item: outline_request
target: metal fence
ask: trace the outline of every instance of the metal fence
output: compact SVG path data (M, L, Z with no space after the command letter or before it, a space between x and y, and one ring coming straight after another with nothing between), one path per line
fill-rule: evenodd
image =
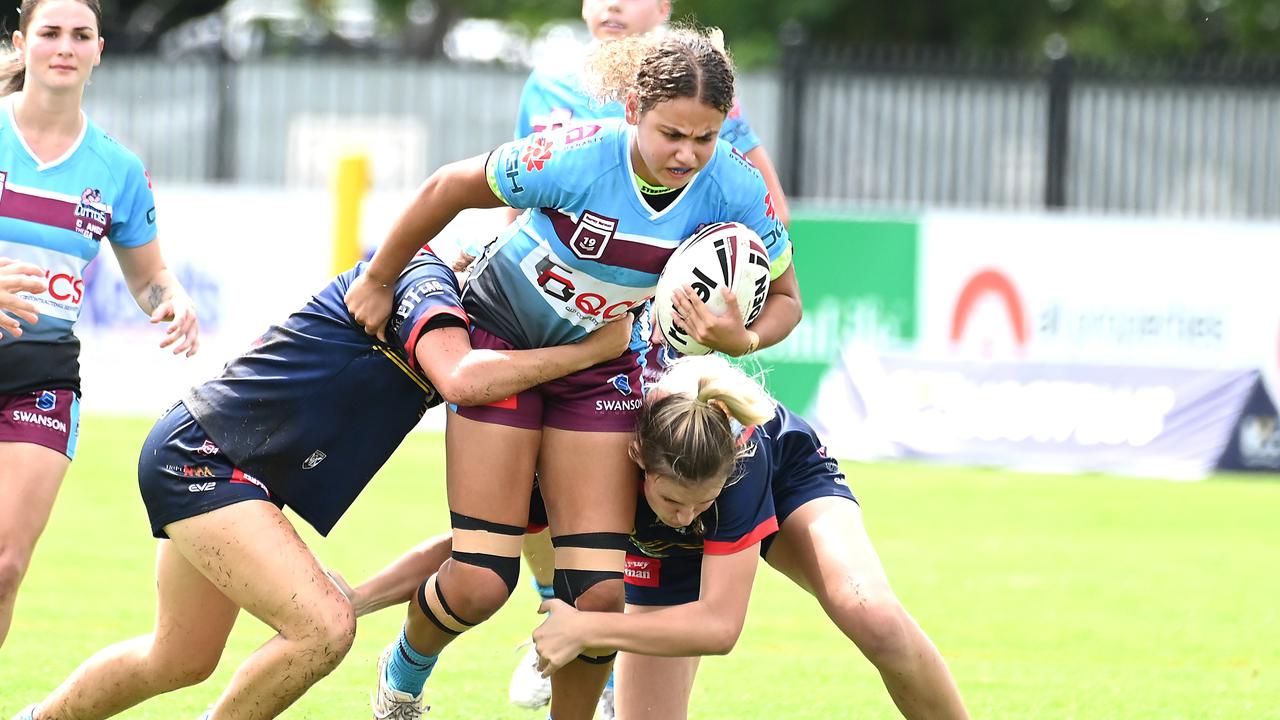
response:
M899 206L975 206L1010 209L1055 208L1194 216L1280 218L1280 62L1209 61L1176 65L1099 65L1010 54L883 48L793 48L784 63L783 167L785 187L796 196Z
M751 121L783 172L784 186L796 198L837 203L911 208L949 206L1023 210L1047 207L1192 216L1280 218L1280 65L1220 63L1198 67L1109 68L1005 54L916 50L790 48L781 73L744 74L738 88ZM159 63L153 58L110 58L96 74L85 104L92 117L141 155L156 178L168 181L314 186L326 183L338 155L352 148L371 154L376 187L412 187L439 164L484 151L511 137L524 72L502 68L376 61L366 59Z

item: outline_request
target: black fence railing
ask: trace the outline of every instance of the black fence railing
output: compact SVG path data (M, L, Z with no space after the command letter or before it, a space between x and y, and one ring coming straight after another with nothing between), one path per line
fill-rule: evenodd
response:
M899 206L975 206L1020 209L1041 207L1200 216L1280 218L1280 59L1217 58L1173 63L1104 63L1002 52L890 47L826 48L797 43L787 48L783 65L780 162L786 187L795 196Z

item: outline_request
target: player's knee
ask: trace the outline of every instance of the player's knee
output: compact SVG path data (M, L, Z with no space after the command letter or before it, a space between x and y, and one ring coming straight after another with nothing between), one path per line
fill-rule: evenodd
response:
M621 612L624 606L625 598L624 584L621 579L609 579L599 581L577 597L575 605L580 611L597 612Z
M488 567L469 564L452 557L441 572L422 586L419 593L419 606L429 618L444 619L440 615L454 616L464 627L452 629L461 631L486 620L503 606L513 590L501 576ZM516 570L518 576L518 559L514 559Z
M0 545L0 600L11 597L15 595L28 567L30 558L27 554L10 547Z
M839 603L837 612L842 616L840 624L858 647L874 664L891 663L896 659L910 652L910 638L914 623L892 592L866 594L845 598Z
M221 656L221 652L205 653L197 651L185 653L177 657L159 659L153 663L153 672L160 687L156 689L161 692L168 692L196 685L208 679L216 670Z
M624 596L622 573L628 539L625 533L601 532L559 536L552 539L555 550L556 567L554 579L556 598L585 611L617 612L623 610ZM594 664L608 664L616 656L615 652L602 653L589 649L578 656L581 661Z
M297 657L313 671L325 673L334 668L343 659L354 643L356 624L355 614L350 602L344 597L335 594L326 596L324 600L293 618L286 627L279 628L281 635L296 644Z

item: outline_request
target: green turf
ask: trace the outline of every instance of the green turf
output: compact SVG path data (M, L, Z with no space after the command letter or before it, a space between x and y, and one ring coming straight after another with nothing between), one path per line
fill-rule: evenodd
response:
M1095 476L1065 477L904 465L845 465L863 505L867 524L898 593L946 655L975 718L1173 719L1280 717L1280 481L1241 477L1186 484ZM13 630L0 654L0 718L49 691L87 655L111 642L149 631L153 612L153 547L136 487L134 463L149 423L92 417L84 421L80 450L22 590ZM841 637L812 600L766 569L760 576L743 637L731 656L704 660L691 710L694 718L897 718L873 668ZM327 541L304 532L324 561L353 579L362 578L415 542L446 527L441 437L415 433ZM429 684L434 718L544 718L505 705L506 681L534 619L535 595L522 583L513 601L492 621L450 647ZM356 645L342 666L305 696L285 717L347 720L364 717L377 653L399 630L401 611L389 610L361 621ZM123 717L181 720L194 717L217 695L237 663L271 634L260 622L243 615L215 676L205 684L145 703Z

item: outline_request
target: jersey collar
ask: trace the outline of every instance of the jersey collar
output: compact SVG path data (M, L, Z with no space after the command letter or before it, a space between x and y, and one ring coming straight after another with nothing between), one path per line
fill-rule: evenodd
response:
M632 201L640 208L650 221L661 221L685 200L691 193L694 184L698 182L706 167L696 173L676 199L662 210L654 210L645 200L637 184L635 169L632 162L630 148L635 139L636 128L627 122L624 137L623 155L625 159L628 177L628 184L631 190Z
M25 152L35 166L36 170L41 172L57 167L67 161L82 145L87 133L89 122L83 111L80 111L81 125L79 134L75 140L62 155L48 162L42 162L30 147L23 136L17 123L14 108L14 103L12 99L5 104L9 123L13 136L16 141Z

